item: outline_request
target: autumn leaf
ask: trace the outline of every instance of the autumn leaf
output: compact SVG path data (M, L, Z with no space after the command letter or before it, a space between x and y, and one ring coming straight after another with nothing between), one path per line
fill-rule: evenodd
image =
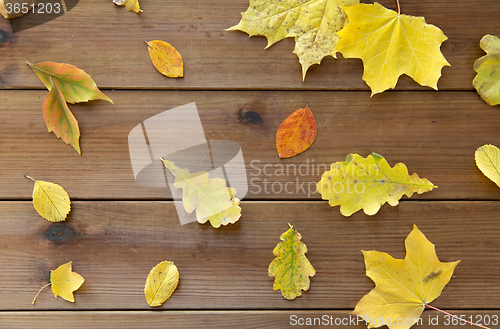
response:
M31 304L35 304L36 299L38 295L43 289L49 285L51 285L52 291L56 298L59 296L68 301L73 302L75 301L74 297L73 292L80 288L80 286L84 283L85 279L81 275L77 273L72 271L72 262L69 262L60 266L55 270L51 270L50 279L50 283L42 287L37 294Z
M72 65L59 63L45 62L36 64L28 63L42 82L47 88L50 91L52 87L51 78L54 84L59 88L65 99L68 103L86 102L92 100L102 99L113 103L112 100L102 93L97 87L95 83L88 74Z
M146 281L144 292L148 303L150 306L154 307L162 305L174 292L179 282L179 273L177 268L172 261L163 261L155 266L150 272Z
M480 42L480 47L488 54L476 60L474 64L474 69L477 73L477 74L473 81L473 86L484 101L491 106L500 104L500 40L498 37L490 35L485 35Z
M76 119L68 107L63 95L57 86L53 82L52 77L49 78L52 86L44 101L43 108L43 115L49 132L53 131L55 135L66 143L74 147L77 152L81 155L81 152L79 142L80 133L78 123Z
M4 0L0 0L0 13L5 19L9 19L9 17L6 11L6 9L5 5Z
M340 211L342 215L349 216L362 208L367 215L373 215L377 213L381 206L387 202L392 206L396 206L403 195L411 197L415 192L419 194L429 191L436 187L426 179L420 179L416 173L410 176L406 167L403 163L398 163L392 168L382 156L372 152L366 159L357 154L349 154L344 162L333 163L330 170L325 172L317 186L318 192L322 194L322 199L329 200L330 206L340 205Z
M368 328L374 328L386 325L391 329L407 329L417 322L426 305L436 299L451 278L455 268L460 261L446 263L439 261L435 251L435 247L414 224L413 230L405 240L406 254L405 259L395 259L386 253L375 251L362 251L366 268L366 275L374 281L376 287L361 299L357 304L352 314L360 316L369 323Z
M33 203L36 210L42 217L52 222L60 222L65 220L71 208L71 204L69 196L65 190L60 185L49 182L36 180L26 175L25 176L35 182L33 193Z
M113 0L113 3L120 6L125 5L128 12L129 11L133 11L137 13L142 12L144 11L140 9L139 1L137 0Z
M21 17L30 12L32 7L31 7L35 2L35 0L7 0L6 4L4 0L0 0L0 14L6 19L11 19ZM25 8L23 11L23 7Z
M292 300L302 295L302 290L307 291L310 285L310 281L309 277L313 277L317 273L306 257L307 247L301 240L301 234L289 224L290 229L280 236L281 242L274 248L273 253L276 257L269 266L268 273L270 277L275 277L273 288L275 290L281 290L282 295L285 299Z
M266 48L283 39L289 37L295 37L295 45L294 52L298 57L302 67L302 74L304 80L309 67L314 64L319 64L324 57L329 56L337 57L334 50L339 39L337 34L347 23L346 15L340 6L349 6L359 3L359 0L300 0L296 1L290 0L250 0L249 8L242 14L242 18L239 23L227 30L239 30L245 32L251 36L262 35L267 38L268 44Z
M235 188L226 187L226 181L219 178L208 178L209 174L203 171L192 174L186 169L181 169L175 166L173 162L167 160L161 159L165 165L175 177L174 187L183 189L183 205L187 213L191 213L196 209L196 216L199 223L203 223L210 221L211 225L216 228L231 223L235 223L241 216L241 209L239 206L240 200L235 197L237 192Z
M280 158L292 157L308 149L314 141L316 137L317 131L316 121L311 111L307 105L306 108L297 110L282 122L278 130L276 137L276 146Z
M370 87L373 95L395 87L399 76L406 74L423 86L428 86L437 90L437 83L440 76L442 67L449 65L440 50L440 46L447 38L440 29L433 25L426 24L425 18L402 15L386 8L377 3L372 4L360 4L343 8L349 18L349 24L338 33L340 40L335 50L342 53L345 58L361 58L364 65L363 79Z
M483 174L491 180L500 187L500 150L496 146L488 144L480 147L476 150L475 155L475 160L476 164Z
M148 46L148 51L152 62L155 67L159 72L168 77L183 77L183 61L181 56L177 50L172 46L168 43L160 40L154 40L149 42L145 41Z

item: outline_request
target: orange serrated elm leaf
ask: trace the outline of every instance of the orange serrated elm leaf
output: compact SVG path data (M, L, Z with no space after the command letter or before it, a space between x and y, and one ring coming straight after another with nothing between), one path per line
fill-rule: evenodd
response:
M181 56L179 52L172 46L168 43L160 40L154 40L149 42L145 41L148 46L148 51L152 62L155 67L159 72L168 77L183 77L183 61Z
M280 158L285 158L294 156L304 151L309 148L316 138L317 130L316 120L308 106L298 110L292 114L281 123L276 136L276 146Z
M50 90L44 101L43 108L43 115L49 132L53 131L56 136L62 139L65 143L74 147L77 152L81 155L81 151L79 145L79 140L80 134L77 120L76 119L68 107L62 93L58 87L53 81L51 77L48 78L51 84Z
M27 62L45 86L50 90L52 84L49 78L52 78L53 83L59 88L65 99L69 103L88 102L86 101L101 99L108 101L114 104L112 100L101 92L97 87L96 84L88 74L82 70L72 65L61 63L45 62L34 64Z

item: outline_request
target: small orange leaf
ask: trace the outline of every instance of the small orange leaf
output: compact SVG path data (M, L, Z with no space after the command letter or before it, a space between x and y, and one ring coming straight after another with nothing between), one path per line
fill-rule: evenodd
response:
M160 40L154 40L149 42L145 41L145 43L149 45L148 49L151 60L156 69L165 76L174 78L175 77L183 77L183 61L181 56L179 52L172 46L170 44Z
M276 137L276 146L280 158L285 158L294 156L304 151L309 148L316 138L317 130L316 121L311 111L307 105L306 108L299 109L282 122L278 130Z

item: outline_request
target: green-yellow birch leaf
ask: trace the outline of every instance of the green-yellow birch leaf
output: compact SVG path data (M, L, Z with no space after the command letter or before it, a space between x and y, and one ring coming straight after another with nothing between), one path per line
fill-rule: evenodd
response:
M426 305L436 299L452 277L455 268L460 261L446 263L439 260L436 254L435 247L415 225L412 231L405 240L406 254L405 259L395 259L386 253L375 251L362 251L366 268L366 274L377 286L361 299L357 304L352 314L360 316L368 323L368 328L375 328L385 325L390 329L408 329L418 321Z
M143 12L144 11L140 9L139 1L137 0L113 0L113 4L114 3L119 6L123 6L122 5L126 6L126 10L129 11L133 11L137 13Z
M324 200L329 200L330 206L340 205L340 211L342 215L349 216L362 208L367 215L373 215L377 213L381 206L387 202L392 206L396 206L403 195L411 197L415 192L419 194L429 191L436 187L426 179L422 179L415 173L410 176L406 166L402 163L398 163L392 169L383 156L373 153L366 158L364 158L357 154L349 154L344 162L333 163L330 170L325 172L316 187Z
M440 51L440 46L447 38L440 29L433 25L426 24L424 17L401 15L378 4L360 4L343 8L349 19L348 25L342 30L338 32L340 39L335 50L342 53L345 58L361 58L364 66L363 80L368 84L372 91L372 95L382 92L390 88L394 88L400 75L406 74L423 86L428 86L437 90L437 83L441 75L442 66L450 66Z
M51 77L54 84L59 88L67 102L72 103L85 102L92 100L102 99L113 103L111 99L102 93L97 87L95 83L90 76L82 70L72 65L60 63L45 62L34 64L26 62L31 67L42 82L46 86L48 90L51 90L52 86L50 79Z
M483 174L491 180L500 187L500 150L496 146L488 144L480 147L476 150L475 155L475 160L476 164Z
M474 69L477 73L477 74L473 81L473 86L484 101L491 106L500 104L500 40L497 36L485 35L480 42L480 47L488 54L476 60L474 64Z
M177 268L172 261L163 261L155 266L150 272L147 278L144 291L147 302L150 306L154 307L162 305L174 292L179 282L179 273Z
M290 229L280 236L281 242L274 248L273 253L276 257L269 266L268 272L269 276L275 278L273 290L281 290L282 296L286 299L293 300L302 294L302 290L307 291L310 285L310 281L309 277L313 277L317 273L306 257L307 247L301 240L301 234L289 224Z
M339 39L337 34L347 23L346 15L340 6L347 6L358 4L359 0L254 0L250 0L250 5L246 12L242 13L242 18L239 23L227 30L239 30L247 33L251 36L262 35L267 38L268 44L266 48L287 37L295 37L294 53L298 56L302 69L303 80L309 67L314 64L319 64L324 57L329 56L336 58L335 48Z
M80 133L78 123L76 119L68 107L63 95L57 86L53 82L51 76L49 79L52 84L51 88L43 103L43 116L49 132L53 132L57 137L62 139L65 143L74 147L77 152L81 155L81 152L79 142Z
M32 179L35 183L33 193L33 203L36 210L42 217L52 222L60 222L65 220L71 208L71 204L69 196L65 190L60 185L49 182L35 180L31 177L24 175L28 178Z
M237 191L233 188L227 187L225 180L218 178L209 178L207 172L199 172L192 174L186 169L179 168L172 162L167 160L161 159L165 165L175 177L174 187L183 189L183 202L184 208L189 214L196 210L196 216L199 223L204 223L209 221L214 228L218 228L222 225L233 224L241 217L241 209L239 206L240 200L235 197Z

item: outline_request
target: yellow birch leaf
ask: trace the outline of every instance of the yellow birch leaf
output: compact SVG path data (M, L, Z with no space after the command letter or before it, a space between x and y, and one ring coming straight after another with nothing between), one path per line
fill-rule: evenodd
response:
M422 86L428 86L437 90L437 83L441 75L442 66L450 66L440 51L440 46L447 38L438 27L426 23L424 18L404 15L399 14L382 6L377 3L372 4L360 4L343 8L349 19L348 25L338 33L340 40L335 50L342 53L345 58L361 58L364 66L363 80L368 84L372 91L372 95L382 92L390 88L394 88L400 75L406 74Z
M172 46L168 43L160 40L154 40L149 42L145 41L148 46L148 51L152 62L156 69L165 76L174 78L177 77L183 77L183 61L181 56L179 52Z
M301 240L301 234L289 224L290 229L280 236L281 242L274 248L273 253L276 257L269 266L268 273L270 277L275 277L273 288L275 290L281 290L282 296L286 299L293 300L302 294L302 290L307 291L310 285L310 281L309 277L313 277L317 273L306 257L307 247Z
M38 295L46 286L51 285L52 291L56 298L59 296L68 301L73 302L75 301L74 297L73 292L80 288L80 286L84 283L85 279L81 275L77 273L72 271L72 263L71 261L60 266L56 270L51 270L50 279L50 283L41 288L33 300L32 304L35 304L36 299Z
M477 73L477 74L473 81L473 85L482 99L491 106L500 104L500 40L498 37L490 35L485 35L480 42L480 47L488 54L476 60L474 64L474 69Z
M480 147L476 150L475 155L475 160L476 164L483 174L491 180L500 187L500 150L496 146L488 144Z
M119 6L125 5L127 11L133 11L137 13L142 12L144 11L140 9L139 1L137 0L113 0L113 4L114 3Z
M167 160L161 159L165 165L175 177L174 187L183 189L183 205L187 213L191 213L196 209L196 216L199 223L204 223L209 221L214 228L218 228L221 225L234 224L241 216L241 209L239 206L240 200L235 197L237 191L233 188L227 187L225 180L218 178L209 178L207 172L199 172L192 174L186 169L177 168L174 163Z
M37 212L44 218L52 222L60 222L65 220L71 208L71 204L69 196L65 190L60 185L49 182L35 180L31 177L24 175L28 178L32 179L35 183L33 193L33 204Z
M242 13L242 18L239 23L227 30L239 30L245 32L251 36L262 35L267 38L268 44L266 48L287 37L295 37L294 53L298 56L302 69L303 80L309 67L314 64L319 64L324 57L329 56L336 58L335 48L339 39L337 34L347 23L346 15L340 6L347 6L358 4L360 0L250 0L250 5L246 12Z
M148 304L153 307L162 305L174 292L179 282L179 273L177 268L172 261L163 261L155 266L150 272L146 281L144 292Z
M357 154L349 154L344 162L333 163L330 170L325 172L317 186L318 192L322 194L322 199L329 200L330 206L340 205L340 211L342 215L349 216L362 208L367 215L373 215L377 213L381 206L387 202L392 206L396 206L403 195L411 197L415 192L419 194L429 191L436 187L426 179L422 179L415 173L410 176L406 166L402 163L398 163L392 169L383 156L373 153L366 158L364 158Z
M374 328L386 325L391 329L408 329L418 321L426 305L436 299L452 277L455 268L460 261L446 263L439 261L435 251L435 247L415 225L412 231L405 240L406 254L405 259L395 259L386 253L375 251L362 251L366 268L366 274L377 286L361 299L357 304L352 314L360 316L369 323L368 328Z

